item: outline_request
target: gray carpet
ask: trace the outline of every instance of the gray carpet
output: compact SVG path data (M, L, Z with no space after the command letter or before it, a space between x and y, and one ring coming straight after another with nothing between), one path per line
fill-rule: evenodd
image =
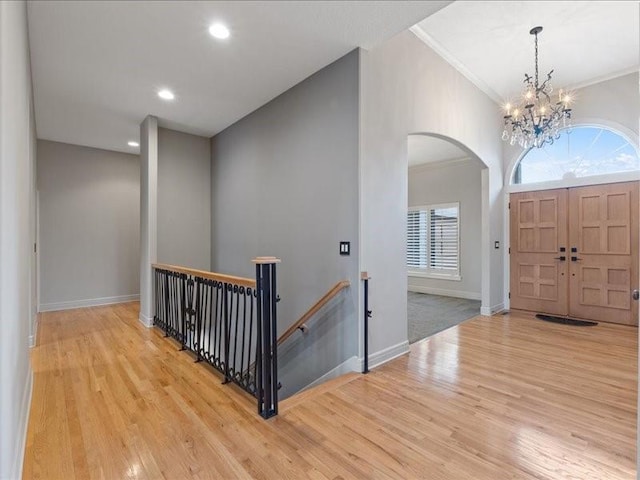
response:
M413 343L458 324L480 314L480 301L411 292L408 292L408 330L409 342Z

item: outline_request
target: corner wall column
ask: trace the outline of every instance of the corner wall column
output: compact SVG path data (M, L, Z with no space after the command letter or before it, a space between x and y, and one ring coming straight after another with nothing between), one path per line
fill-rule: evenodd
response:
M151 265L157 262L157 195L158 161L158 130L157 117L148 115L140 126L140 309L139 320L146 326L150 328L153 324L153 279Z

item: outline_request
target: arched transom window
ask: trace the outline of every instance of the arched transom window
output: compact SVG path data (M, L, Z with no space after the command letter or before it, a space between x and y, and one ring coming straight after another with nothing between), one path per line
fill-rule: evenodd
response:
M621 135L604 127L590 126L578 126L568 130L561 131L559 138L552 144L539 148L532 148L523 155L514 173L513 184L525 184L561 180L599 175L636 171L640 170L640 160L636 148Z

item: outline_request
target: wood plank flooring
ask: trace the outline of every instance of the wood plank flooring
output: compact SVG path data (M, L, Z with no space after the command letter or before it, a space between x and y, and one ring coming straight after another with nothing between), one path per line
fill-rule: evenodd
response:
M530 479L635 480L636 397L637 387L637 328L603 324L593 327L573 327L542 322L524 314L476 318L412 346L411 352L369 373L324 387L301 401L286 401L281 415L266 422L256 415L255 403L237 388L221 385L221 377L190 357L155 329L147 330L137 320L137 303L42 314L37 347L33 348L34 385L24 467L24 479L316 479L379 478L470 480Z

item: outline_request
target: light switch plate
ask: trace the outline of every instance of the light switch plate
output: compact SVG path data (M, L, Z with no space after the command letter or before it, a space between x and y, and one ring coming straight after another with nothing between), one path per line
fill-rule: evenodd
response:
M340 251L339 249L340 255L350 255L350 242L346 241L341 241L340 244Z

